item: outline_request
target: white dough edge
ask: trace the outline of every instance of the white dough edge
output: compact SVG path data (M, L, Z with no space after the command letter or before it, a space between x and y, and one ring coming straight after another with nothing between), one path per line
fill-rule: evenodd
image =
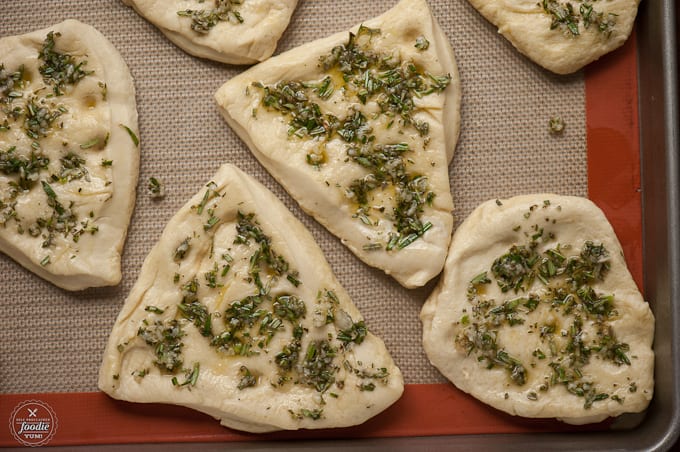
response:
M100 229L97 233L96 248L80 254L78 261L83 261L82 265L71 266L53 273L49 267L42 266L38 260L25 255L14 243L1 239L0 249L25 268L57 286L70 291L79 291L87 288L117 285L122 280L121 255L134 206L139 169L139 150L121 124L127 126L139 137L138 118L136 107L134 81L127 65L118 51L108 39L92 26L73 19L68 19L50 27L22 35L0 38L0 56L19 46L33 46L35 42L42 42L50 31L62 33L61 41L72 40L75 44L68 45L82 48L87 57L102 61L103 74L97 74L107 85L107 99L111 113L110 133L108 145L113 151L114 164L112 168L113 194L99 213ZM102 254L109 257L103 262L99 259ZM106 227L100 227L105 220Z
M383 251L366 251L343 237L343 231L353 230L344 211L326 212L327 218L315 214L315 209L326 202L323 191L306 189L297 186L294 181L304 180L305 176L299 169L281 164L268 156L266 151L259 148L246 129L235 116L242 114L241 107L236 100L243 95L243 90L253 82L268 81L272 83L284 79L301 77L310 65L315 67L320 57L328 53L334 47L347 41L349 31L345 30L319 40L308 43L271 58L266 63L255 66L226 82L215 94L215 98L224 119L257 158L299 204L301 208L342 240L343 244L368 265L381 269L407 288L421 287L441 272L446 255L446 245L442 248L440 244L449 244L453 221L451 209L433 210L433 215L429 219L435 226L424 236L396 254L389 254ZM451 74L451 82L444 93L443 128L447 162L452 161L460 130L461 84L454 52L448 39L432 14L426 0L403 0L380 16L364 21L361 25L372 28L407 24L411 27L429 30L434 39L428 50L434 49L436 57L446 73ZM441 188L450 192L445 195L451 197L450 186ZM360 25L356 25L350 31L356 33ZM417 265L418 262L427 262L427 265ZM271 72L270 68L274 68L276 77ZM429 234L431 242L425 243Z
M438 284L423 306L420 317L423 327L423 347L430 362L435 367L460 390L497 409L513 415L531 418L554 418L569 424L579 425L598 422L627 413L638 413L645 410L652 398L654 390L654 354L652 347L654 332L654 317L648 303L643 298L625 263L623 251L613 228L600 208L586 198L545 193L515 196L509 199L487 201L479 205L455 231L444 271ZM590 409L583 409L583 399L568 394L563 399L544 401L549 394L540 394L539 402L526 399L526 387L515 392L500 387L507 378L505 371L498 368L489 371L474 357L457 351L454 344L455 330L454 323L461 317L461 309L470 305L466 298L467 283L483 268L488 268L495 258L517 242L517 233L512 231L532 205L541 206L548 199L551 206L561 206L561 212L551 211L551 218L558 218L558 224L567 224L573 236L604 244L609 252L613 270L608 273L607 280L595 289L615 294L617 310L626 312L614 322L617 339L630 345L629 356L634 356L633 364L639 373L636 393L625 393L625 402L621 404L613 400L595 403ZM630 371L623 364L621 371ZM506 391L510 397L504 398Z
M551 17L544 12L540 2L533 0L467 0L486 19L498 29L498 33L507 39L517 50L535 63L556 74L564 75L574 73L608 53L622 46L628 39L632 31L640 0L609 0L605 2L596 2L592 4L596 11L602 10L617 14L615 27L608 39L595 30L596 25L585 31L582 27L579 36L573 36L559 29L551 29Z
M352 393L343 394L337 399L329 398L324 413L329 415L317 420L292 418L288 409L300 409L293 399L303 400L309 397L308 392L314 389L295 386L289 389L292 394L289 401L280 394L277 400L282 403L270 411L263 411L265 400L249 400L245 394L240 402L236 397L223 397L220 391L234 395L234 388L225 386L216 375L212 375L207 383L213 391L206 393L197 388L190 390L180 390L171 386L168 380L153 372L146 376L141 384L123 385L114 375L120 374L124 367L117 347L121 337L125 337L136 311L142 309L146 294L160 277L172 280L172 274L163 275L176 245L184 237L195 214L191 207L200 204L203 194L203 189L186 203L167 224L160 238L145 259L138 279L129 293L112 329L99 372L98 387L114 399L140 403L165 403L188 407L207 414L219 420L223 426L253 433L260 433L284 430L334 428L358 425L388 408L401 397L404 387L401 371L392 360L382 340L370 332L356 349L367 360L381 356L389 374L388 383L371 392L354 390L362 397L350 400ZM272 231L272 245L275 249L282 240L291 254L283 256L298 270L302 281L318 278L327 281L336 293L340 308L349 314L354 321L362 320L362 316L334 275L320 248L311 234L274 194L253 178L231 164L223 164L211 180L217 184L217 190L227 192L226 199L235 198L233 209L244 209L256 213L258 222L268 231ZM272 396L270 387L257 387L258 394ZM330 409L338 402L342 403L339 410Z
M142 17L154 25L173 43L190 55L228 64L241 65L253 64L267 59L274 53L279 40L288 25L297 4L297 0L272 1L268 0L255 0L260 4L271 7L269 14L250 28L244 27L251 22L246 18L243 24L219 23L205 35L197 33L190 29L189 19L177 17L175 9L180 10L181 1L170 1L170 7L166 2L155 0L122 0L124 4L130 6ZM209 6L208 1L203 6Z

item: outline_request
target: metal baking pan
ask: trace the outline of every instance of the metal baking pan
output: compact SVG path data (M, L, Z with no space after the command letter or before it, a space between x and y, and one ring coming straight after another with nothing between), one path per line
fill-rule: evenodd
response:
M572 433L470 435L329 441L306 441L163 445L135 445L135 450L151 451L162 450L169 452L195 447L204 450L236 449L253 451L270 450L317 450L332 451L354 449L398 452L421 450L525 450L529 447L539 450L600 450L661 451L674 449L680 435L680 169L677 60L678 56L676 22L679 15L674 0L642 1L637 20L638 79L643 218L642 230L643 240L644 290L647 299L651 300L656 319L655 343L656 361L655 374L656 384L655 395L641 424L633 429L612 430L604 432ZM110 446L101 446L97 450L109 450Z
M143 451L206 450L316 450L333 451L353 449L360 450L371 449L379 451L446 450L525 450L530 447L540 450L672 450L680 435L680 174L677 61L676 24L678 17L674 0L642 1L637 20L637 31L640 158L643 215L642 224L643 244L644 288L645 298L650 300L656 318L655 349L656 355L655 396L644 417L636 427L594 432L462 435L391 438L372 438L326 441L256 441L248 442L114 445L71 447L55 447L51 450L139 450Z

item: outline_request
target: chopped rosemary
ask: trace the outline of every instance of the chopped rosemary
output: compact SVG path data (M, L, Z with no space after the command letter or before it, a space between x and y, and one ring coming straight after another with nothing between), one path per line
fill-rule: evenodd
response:
M334 376L338 369L334 362L337 351L328 340L311 341L307 348L302 366L303 372L301 379L303 383L315 388L319 392L324 392L336 381Z
M288 410L291 416L295 419L300 420L304 418L309 418L313 420L317 420L323 418L323 409L314 409L310 410L310 409L303 408L297 412L291 411L293 410Z
M77 62L73 56L55 51L55 39L60 37L62 34L49 31L39 54L39 58L43 60L43 64L39 67L39 71L43 78L46 84L53 85L53 91L55 96L60 96L64 94L63 90L65 86L77 84L84 77L93 73L84 69L87 63L86 61Z
M143 339L148 345L154 348L156 359L153 363L163 371L173 372L182 367L182 349L184 344L181 342L181 338L185 335L178 320L172 320L168 322L163 322L159 320L150 325L145 321L143 325L138 330L137 335Z
M18 176L17 186L23 190L30 190L38 179L40 172L47 169L50 162L50 159L32 150L27 157L17 152L15 145L4 151L0 151L0 172L6 175L13 175Z
M208 337L212 337L213 333L212 324L212 317L207 308L207 307L197 300L192 298L195 294L195 292L190 294L185 294L183 301L178 306L180 314L185 318L191 321L199 330L202 336Z
M242 390L246 388L256 386L257 382L257 378L251 374L250 370L243 364L240 368L240 372L242 377L237 386L238 390Z
M57 107L52 110L44 99L39 100L36 104L36 98L31 97L26 104L24 128L26 135L33 140L38 140L43 137L47 136L50 131L53 122L66 111L64 107Z
M504 326L511 327L524 324L529 314L537 310L551 310L572 321L561 333L553 323L547 324L536 323L531 326L545 346L534 350L530 355L539 360L546 360L551 371L540 390L545 391L556 385L564 385L569 392L584 399L584 408L588 409L596 402L607 399L609 395L598 390L596 383L588 380L581 369L588 364L593 356L620 366L632 364L627 354L630 349L629 345L618 341L608 320L616 313L614 296L597 293L591 285L604 279L611 267L609 253L603 244L585 240L579 252L569 254L570 246L562 245L539 251L538 241L555 236L534 225L527 245L514 245L504 254L494 260L489 271L483 271L472 278L468 284L467 299L472 305L472 315L465 313L457 323L462 327L454 342L468 354L473 354L489 368L499 366L505 368L511 380L519 386L527 382L527 370L522 362L508 354L499 339L499 329ZM496 300L485 296L487 290L484 286L495 282L503 294L510 292L524 294L505 300ZM539 281L544 286L542 290L534 288L534 283ZM532 391L527 394L533 401L537 394ZM595 330L588 333L584 330L586 325ZM543 207L551 206L547 200Z
M100 138L97 137L97 138L92 139L85 143L79 145L80 149L89 149L99 144L100 142Z
M23 83L25 72L25 68L22 64L17 71L12 72L6 71L4 64L0 63L0 104L9 103L16 98L22 97L22 93L18 90L23 88L24 83Z
M127 126L122 124L118 125L125 130L126 130L132 141L135 146L139 146L139 139L137 136L130 127Z
M185 382L179 383L176 377L172 377L172 384L175 386L179 386L181 387L186 386L190 386L192 387L196 385L198 378L200 370L200 362L195 362L192 367L192 369L185 369Z
M61 158L60 162L62 166L58 175L54 173L51 177L54 182L58 181L62 183L69 182L73 180L78 180L83 178L88 181L90 180L89 176L89 172L86 166L85 167L86 160L80 156L74 153L69 153Z
M145 307L145 311L157 314L162 314L166 311L165 310L152 305L149 305Z
M337 335L337 339L346 344L352 342L357 344L361 344L365 338L367 333L367 329L363 320L358 322L354 323L347 329L339 331Z
M183 259L188 251L189 251L191 246L190 243L190 237L187 237L178 245L173 254L173 259L177 262Z
M162 199L165 195L165 186L160 178L154 177L150 177L147 185L147 189L149 196L153 199Z
M243 23L244 20L237 8L245 0L214 0L214 8L210 9L202 9L194 10L190 9L178 11L177 16L191 18L191 29L200 34L206 34L220 22L239 23Z
M539 4L542 8L545 14L550 15L551 21L550 29L560 29L572 37L577 37L581 34L580 27L580 23L587 30L594 25L596 30L607 38L610 37L615 27L617 15L613 13L609 13L599 12L594 9L593 3L588 1L578 0L579 7L577 12L571 1L547 0L543 0Z
M313 139L323 142L339 138L347 144L346 151L349 160L365 170L365 175L352 181L344 188L348 202L357 204L354 217L368 225L374 224L368 213L369 204L375 191L393 186L397 195L391 212L382 207L382 214L396 226L396 232L391 233L384 243L367 243L363 250L372 251L383 248L389 251L402 249L410 245L434 225L422 219L426 205L431 205L435 197L426 176L409 172L409 154L419 152L405 143L378 143L370 121L382 115L390 119L391 125L397 117L402 127L412 127L424 138L429 132L429 123L413 117L418 110L414 99L445 91L451 80L450 74L438 75L424 71L409 61L402 61L390 53L383 53L373 48L372 39L380 34L380 30L361 26L356 34L351 32L347 42L334 48L320 59L320 66L326 73L322 80L309 82L290 80L282 80L275 84L266 86L258 81L251 85L262 92L261 104L269 110L278 112L288 118L288 136L304 139ZM381 110L369 118L356 103L348 109L344 118L328 113L324 102L334 91L341 88L345 96L355 96L361 106L373 101ZM307 163L317 168L326 162L326 154L321 151L306 154ZM416 39L416 48L426 50L430 43L422 36ZM337 87L338 80L330 75L337 72L342 75L342 85Z

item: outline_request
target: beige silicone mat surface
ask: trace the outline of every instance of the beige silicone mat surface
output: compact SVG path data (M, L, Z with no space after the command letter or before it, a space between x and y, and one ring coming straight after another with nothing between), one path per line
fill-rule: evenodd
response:
M171 44L159 31L118 0L79 1L25 0L4 3L0 16L0 36L22 34L72 17L94 26L118 48L135 78L141 137L141 169L136 204L124 252L122 283L116 287L69 293L46 283L0 253L0 393L96 391L97 373L109 331L124 300L135 281L144 258L173 214L210 179L221 163L232 162L270 188L313 233L336 274L362 312L371 331L383 338L408 383L433 383L446 381L428 362L421 347L420 309L437 280L418 290L405 290L397 282L360 262L331 235L301 210L263 168L220 117L212 96L220 85L244 69L194 58ZM430 0L430 5L455 49L463 91L461 136L449 171L457 225L483 200L539 191L585 196L587 192L584 85L582 72L567 77L552 75L522 57L464 0ZM276 53L349 27L389 9L396 1L301 0ZM147 180L152 176L164 179L167 194L162 201L152 200L146 193ZM551 115L564 117L567 127L562 137L550 136L547 124Z

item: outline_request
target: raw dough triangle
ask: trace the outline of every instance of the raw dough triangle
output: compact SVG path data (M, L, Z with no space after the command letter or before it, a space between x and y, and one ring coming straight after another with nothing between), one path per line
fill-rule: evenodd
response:
M448 164L452 157L459 130L460 89L456 64L451 47L424 0L403 0L391 10L352 29L293 49L256 66L225 83L214 95L224 117L265 167L299 203L303 209L337 236L363 261L388 273L407 288L422 286L441 271L451 234L453 206L448 179Z
M586 198L545 194L535 194L484 202L456 229L440 284L424 304L421 314L424 348L431 362L460 389L488 404L509 414L535 418L557 418L572 424L592 423L623 414L644 411L652 398L654 386L654 317L627 268L619 241L602 211Z
M137 118L133 80L123 59L110 42L93 27L74 20L68 20L54 26L27 34L0 39L0 250L36 274L62 288L73 290L117 284L121 278L121 253L134 204L139 162Z
M623 45L631 33L637 12L639 0L624 0L581 2L558 0L468 0L487 20L497 27L499 32L520 52L544 68L559 74L573 73L593 61Z
M154 25L171 41L189 54L229 64L250 64L267 59L274 53L277 43L287 26L297 4L297 0L162 0L122 0L135 9L137 13Z
M214 416L225 426L252 432L286 429L342 427L362 423L397 401L403 390L402 376L381 340L368 332L360 314L338 282L310 234L270 191L233 166L227 165L169 221L160 239L145 260L138 280L132 289L113 328L100 371L99 387L114 398L137 402L160 402L187 406Z

